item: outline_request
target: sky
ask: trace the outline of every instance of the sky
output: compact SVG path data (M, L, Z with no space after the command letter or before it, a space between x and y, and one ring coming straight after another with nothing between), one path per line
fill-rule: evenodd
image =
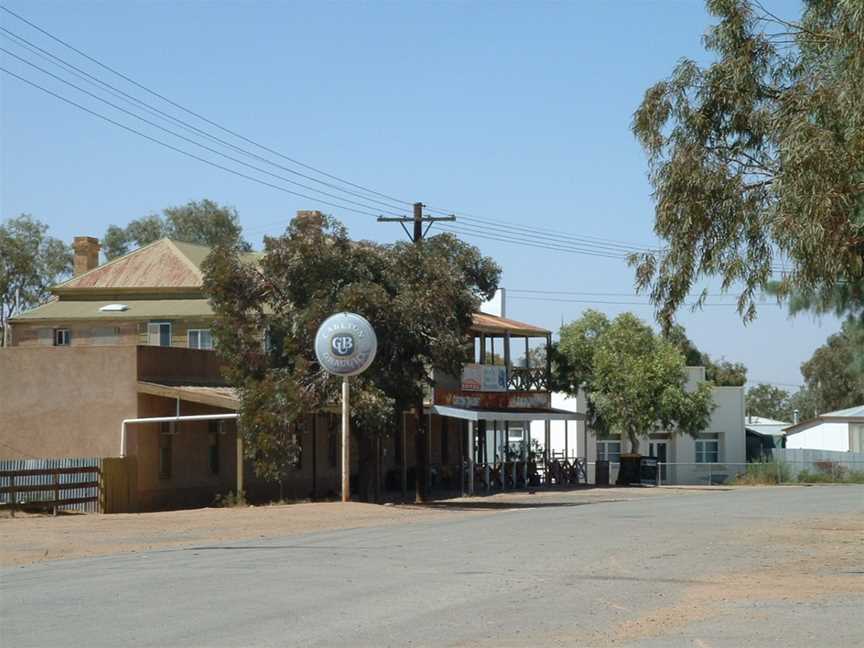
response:
M531 234L513 229L521 244L477 237L477 223L462 215L494 221L498 238L507 223L549 232L553 246L565 236L588 237L638 246L657 245L646 157L630 131L632 115L648 86L668 76L681 57L709 62L700 40L712 20L701 1L539 2L84 2L4 1L4 5L55 36L164 97L281 154L332 175L406 202L382 206L372 196L236 139L114 75L10 15L0 12L0 26L153 106L289 168L362 194L354 197L228 150L240 159L282 176L367 205L362 207L311 192L223 158L141 122L0 52L3 67L120 123L216 163L308 196L304 198L243 178L171 150L63 102L0 72L0 219L29 213L50 225L50 234L69 242L76 235L102 236L107 227L203 197L237 208L247 239L259 248L263 234L277 235L298 209L320 209L344 221L353 237L388 242L405 236L398 225L377 223L373 213L408 213L416 200L455 213L464 238L501 263L509 317L556 329L592 307L613 316L629 310L653 322L653 308L634 293L634 272L622 260L525 245ZM841 325L834 316L788 315L784 306L761 306L756 321L745 325L726 296L695 312L685 307L677 317L701 351L748 365L751 383L770 382L791 388L801 383L800 366ZM95 92L96 88L63 72L0 31L0 46ZM801 15L799 2L776 0L765 5L786 18ZM717 283L709 280L698 285L717 293ZM105 95L117 105L131 109L123 100Z

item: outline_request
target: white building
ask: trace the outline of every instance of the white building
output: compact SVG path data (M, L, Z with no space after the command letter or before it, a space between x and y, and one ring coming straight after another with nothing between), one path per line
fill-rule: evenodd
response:
M827 450L845 452L864 452L864 404L855 407L822 414L812 419L803 421L785 428L786 448L795 449L804 449Z
M661 463L670 464L661 467L661 480L668 483L705 483L710 479L712 483L721 483L742 471L746 462L745 403L743 387L711 387L715 406L708 428L696 438L664 432L652 434L649 439L640 441L641 454L657 457ZM629 450L629 442L625 439L623 443L619 435L598 439L590 430L586 430L584 421L551 421L550 426L550 455L587 458L589 469L589 482L594 482L594 461L607 459L612 465L610 479L614 481L620 454ZM552 397L552 407L585 413L585 400L582 395L576 399L555 393ZM705 367L687 367L687 388L692 390L705 379ZM531 437L542 444L545 437L545 423L532 422Z

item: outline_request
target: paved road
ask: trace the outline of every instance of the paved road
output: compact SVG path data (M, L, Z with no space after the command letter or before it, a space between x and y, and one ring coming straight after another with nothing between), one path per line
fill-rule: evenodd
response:
M685 494L671 492L630 501L584 504L565 494L536 508L519 508L490 515L448 516L396 527L343 530L264 541L45 563L0 571L0 643L4 646L278 646L533 645L734 646L864 646L864 587L864 549L859 538L851 540L852 560L835 560L813 577L830 591L792 592L785 599L770 591L771 579L791 552L759 529L810 519L859 520L864 513L864 486L832 487L757 489ZM761 595L741 594L741 576L765 583ZM807 547L800 566L819 554L819 548ZM842 525L812 532L842 533Z

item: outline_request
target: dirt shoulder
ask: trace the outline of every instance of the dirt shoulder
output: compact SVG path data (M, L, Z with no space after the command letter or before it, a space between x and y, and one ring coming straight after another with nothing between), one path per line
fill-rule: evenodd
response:
M95 514L50 516L18 514L14 519L7 517L0 518L0 566L26 565L42 561L139 552L193 545L269 538L321 531L414 523L452 515L489 515L518 508L556 505L559 501L587 504L675 494L692 494L697 492L650 489L601 488L564 491L551 491L503 493L491 496L441 500L428 505L383 505L333 502L229 508L215 508L136 514L99 515Z

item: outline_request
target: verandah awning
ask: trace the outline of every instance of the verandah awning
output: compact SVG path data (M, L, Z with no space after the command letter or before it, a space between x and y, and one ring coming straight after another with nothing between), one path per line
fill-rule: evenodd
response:
M475 422L484 421L532 421L555 420L573 420L580 421L585 419L584 414L565 410L551 408L499 409L458 407L446 405L432 405L432 412L438 415Z

